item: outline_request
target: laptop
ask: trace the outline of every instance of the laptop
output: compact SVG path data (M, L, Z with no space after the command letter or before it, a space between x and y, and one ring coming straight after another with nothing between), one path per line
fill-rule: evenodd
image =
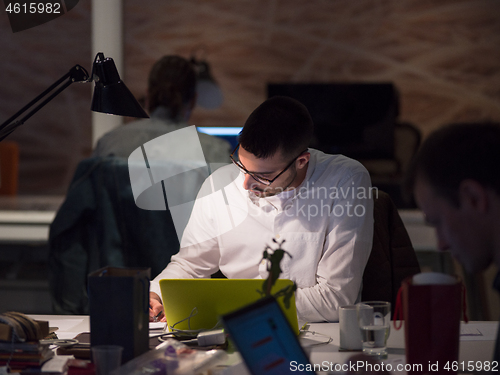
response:
M221 325L221 316L237 310L258 300L263 297L258 291L262 289L265 280L261 279L163 279L159 281L164 305L164 311L169 327L184 330L198 330L211 329ZM294 332L298 335L299 331L295 301L295 296L293 295L287 309L281 296L277 300ZM286 279L278 279L270 292L273 294L285 288L293 285L293 281Z
M227 333L243 359L248 369L252 375L278 375L291 373L297 371L301 373L314 374L308 358L292 328L288 323L278 304L274 298L267 297L234 312L223 316L223 322Z

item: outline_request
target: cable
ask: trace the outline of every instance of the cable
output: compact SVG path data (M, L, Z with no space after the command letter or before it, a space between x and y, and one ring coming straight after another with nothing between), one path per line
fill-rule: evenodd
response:
M225 344L226 340L226 336L223 329L217 329L213 330L205 331L199 333L195 339L193 339L182 341L183 343L188 345L193 344L202 347L208 346L221 345Z
M222 325L220 320L210 329L200 329L192 330L190 322L191 318L197 315L198 311L197 307L194 307L188 317L181 320L168 327L170 331L158 336L158 341L164 342L167 338L172 337L176 338L180 340L197 340L199 334L203 332L207 332L218 329ZM182 322L188 320L188 330L183 330L175 328L175 326ZM166 324L165 329L168 328Z
M305 330L300 330L301 334L304 333L304 334L309 333L314 336L321 336L326 338L326 341L322 341L311 344L304 346L303 344L303 347L310 347L324 345L328 344L333 341L333 338L327 335L313 331ZM304 336L303 336L302 338L308 338Z

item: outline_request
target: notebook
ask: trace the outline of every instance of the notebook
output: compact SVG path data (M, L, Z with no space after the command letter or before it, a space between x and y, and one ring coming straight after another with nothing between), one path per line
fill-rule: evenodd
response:
M165 315L169 326L184 330L212 329L219 323L222 315L232 312L256 301L264 297L257 291L261 290L265 280L259 279L164 279L159 281L164 305ZM295 301L295 295L290 300L289 308L286 308L282 296L277 299L286 317L296 334L299 332ZM292 281L285 279L278 279L270 292L273 294L286 287L293 285Z
M281 311L279 306L273 298L269 297L258 301L234 312L223 316L223 321L226 331L242 357L248 369L252 375L278 375L291 373L297 371L301 373L316 374L311 369L309 360L287 320Z

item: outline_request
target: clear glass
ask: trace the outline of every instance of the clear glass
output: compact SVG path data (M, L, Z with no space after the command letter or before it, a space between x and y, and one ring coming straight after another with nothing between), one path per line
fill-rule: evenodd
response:
M122 357L123 347L115 345L100 345L91 347L92 355L92 360L95 366L96 371L96 375L108 375L114 370L120 367Z
M387 359L387 342L390 332L390 325L391 305L389 302L379 301L368 301L356 304L358 323L362 338L363 352L368 355L376 357L379 359Z

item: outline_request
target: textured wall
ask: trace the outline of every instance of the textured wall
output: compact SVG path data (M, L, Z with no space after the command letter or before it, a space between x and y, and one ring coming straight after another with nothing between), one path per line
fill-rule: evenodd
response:
M177 53L187 57L202 46L226 97L223 106L215 111L196 109L191 120L195 125L242 125L246 117L265 97L266 82L359 82L393 81L401 93L401 119L416 124L425 134L446 122L489 118L500 121L500 1L496 0L307 0L174 0L124 0L125 50L125 71L122 75L128 87L139 97L144 94L147 74L154 61L165 54ZM90 17L88 0L81 0L76 8L59 20L13 35L5 15L0 16L0 49L2 53L0 118L5 118L76 62L90 68ZM87 110L89 88L69 89L43 113L39 114L13 136L22 143L21 192L63 192L76 162L87 152L90 144L90 115Z
M316 82L393 81L401 92L401 119L415 123L425 133L446 122L482 118L500 119L500 1L399 1L276 1L177 1L171 2L149 1L144 5L132 0L126 0L127 82L137 91L143 90L148 67L161 54L174 52L189 56L198 45L204 46L216 77L222 86L227 100L221 109L213 112L197 111L192 120L194 124L242 124L249 112L265 98L265 84L269 81Z
M4 122L21 108L70 70L74 65L79 64L89 71L91 66L90 45L90 7L88 1L82 1L73 10L53 21L18 33L12 33L6 13L2 11L0 15L0 49L1 53L0 70L0 122ZM5 140L19 141L20 149L20 173L19 192L33 194L56 194L65 192L77 162L90 151L91 128L90 123L91 84L73 84L19 128Z

